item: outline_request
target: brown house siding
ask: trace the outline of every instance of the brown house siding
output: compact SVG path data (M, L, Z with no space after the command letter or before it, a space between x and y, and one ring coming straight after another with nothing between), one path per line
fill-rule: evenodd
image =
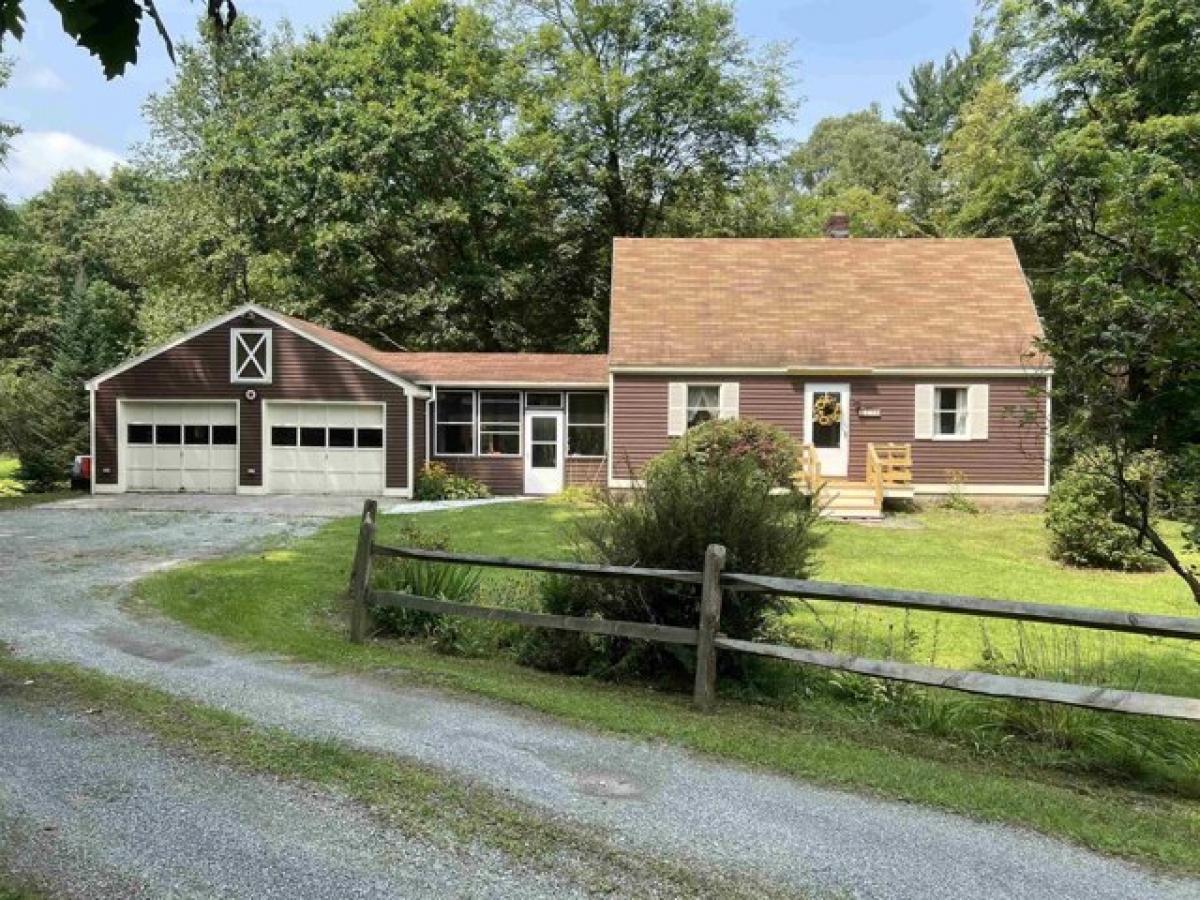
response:
M95 418L96 480L100 485L118 483L117 400L240 400L239 440L240 444L239 485L247 488L262 485L262 404L267 401L369 401L386 403L386 488L407 488L407 397L401 388L293 332L258 318L224 323L101 383L97 388ZM230 329L238 327L273 328L272 383L260 385L230 383ZM245 400L245 391L252 387L258 395L254 401Z
M917 484L946 484L951 470L962 471L967 483L1041 487L1044 481L1045 399L1029 393L1044 386L1041 378L827 378L819 381L849 383L851 399L849 479L865 478L866 443L894 441L913 444L914 480ZM739 415L775 423L799 440L804 438L804 378L776 375L695 374L685 375L615 375L613 402L613 475L617 479L636 477L644 463L667 448L668 385L671 381L714 382L737 380L740 384ZM977 441L914 440L915 384L944 382L989 384L989 438ZM860 418L859 408L879 409L879 418Z

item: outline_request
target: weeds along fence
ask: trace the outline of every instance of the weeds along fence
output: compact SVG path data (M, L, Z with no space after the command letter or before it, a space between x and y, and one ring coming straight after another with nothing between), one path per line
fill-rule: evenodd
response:
M839 602L1060 625L1157 637L1200 640L1200 618L1146 615L1091 608L890 589L856 585L724 572L726 549L715 544L707 548L703 571L611 566L584 563L528 560L386 546L376 543L377 506L371 499L364 506L350 583L350 637L355 643L365 640L371 609L389 606L430 613L632 639L695 646L697 658L693 701L703 710L711 710L716 696L717 651L745 653L855 674L994 697L1047 702L1090 709L1200 722L1200 699L1098 687L885 660L875 660L824 651L729 638L719 632L724 594L753 591ZM402 558L434 563L540 572L601 579L628 579L695 585L701 594L697 628L587 617L574 617L460 603L399 592L373 590L370 583L373 559Z

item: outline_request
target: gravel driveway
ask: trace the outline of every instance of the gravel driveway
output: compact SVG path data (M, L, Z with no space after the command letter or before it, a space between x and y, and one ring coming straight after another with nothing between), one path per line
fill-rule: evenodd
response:
M315 527L311 522L280 517L53 510L31 510L0 514L0 546L7 548L0 566L0 637L29 657L68 660L152 685L308 736L333 738L427 762L603 830L620 846L677 860L699 858L731 874L740 872L801 891L830 892L865 898L1109 898L1200 897L1200 881L1159 878L1140 869L1018 829L981 823L905 804L876 800L702 759L674 747L595 735L496 705L450 697L422 687L399 688L265 657L241 654L169 622L131 618L117 607L123 585L144 572L186 557L247 547Z

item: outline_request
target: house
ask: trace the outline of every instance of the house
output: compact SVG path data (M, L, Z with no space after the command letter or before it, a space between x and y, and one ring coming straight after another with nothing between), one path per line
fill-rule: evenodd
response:
M877 446L902 445L911 453L911 482L893 486L897 495L945 493L954 486L974 495L1042 497L1048 488L1050 362L1034 354L1041 327L1012 244L1009 240L621 239L615 241L609 354L384 352L348 335L255 305L241 307L90 381L94 492L165 491L411 495L416 472L430 459L482 480L496 493L548 494L570 485L629 487L647 462L698 420L748 415L780 425L802 442L821 476L851 490L871 480Z

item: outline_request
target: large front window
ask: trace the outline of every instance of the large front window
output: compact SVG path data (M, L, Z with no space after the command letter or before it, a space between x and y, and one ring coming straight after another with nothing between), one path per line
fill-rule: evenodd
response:
M515 456L520 455L520 441L521 397L519 392L484 391L479 393L479 455L498 455Z
M441 455L473 455L474 451L475 394L471 391L439 391L435 405L436 423L436 454Z
M575 457L604 457L606 450L606 395L601 393L570 393L567 400L567 429L568 455Z
M937 387L935 391L934 432L936 437L965 438L968 434L968 389L964 387Z

